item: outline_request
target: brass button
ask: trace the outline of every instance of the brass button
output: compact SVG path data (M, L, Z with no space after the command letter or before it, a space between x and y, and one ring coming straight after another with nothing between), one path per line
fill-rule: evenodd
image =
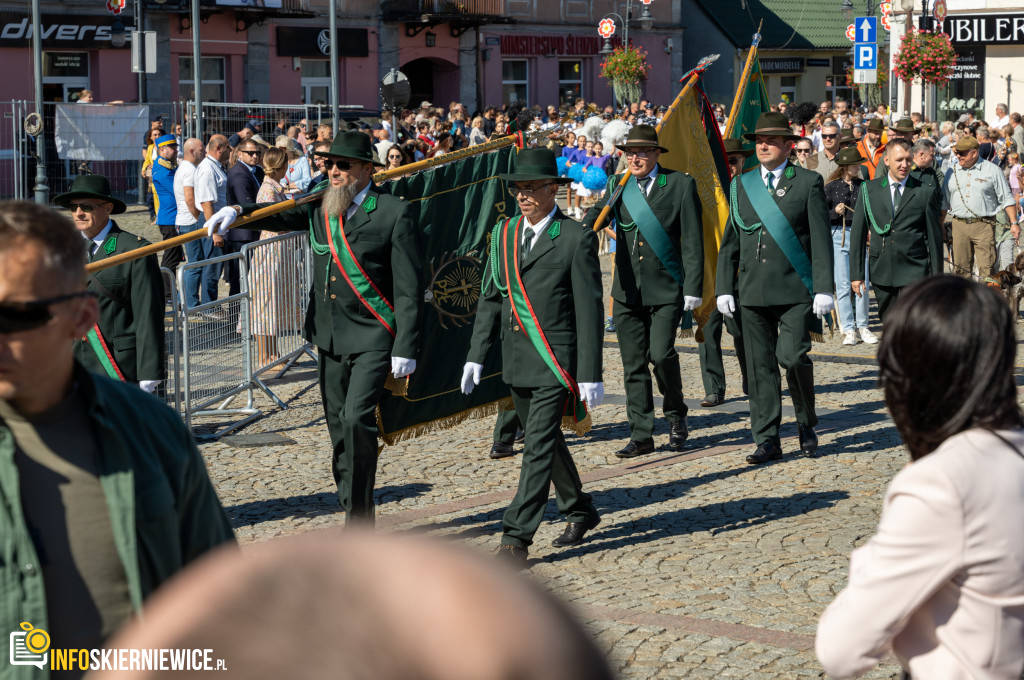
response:
M638 244L639 246L643 246L644 244L643 242L639 242Z
M766 263L767 260L766 259L762 259L762 263Z
M639 259L641 262L644 258L645 257L641 255L640 257L639 255Z
M332 282L335 282L336 280L336 276L332 276L331 279Z
M337 298L335 294L331 294L331 296L330 296L332 300Z
M518 332L520 331L520 327L518 325L514 325L513 330L513 331Z

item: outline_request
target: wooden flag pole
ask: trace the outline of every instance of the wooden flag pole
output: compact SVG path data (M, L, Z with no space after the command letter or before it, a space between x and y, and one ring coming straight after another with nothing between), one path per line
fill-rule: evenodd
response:
M713 54L703 58L689 76L680 92L669 107L655 129L658 135L675 112L677 108L702 73L708 66L719 58L719 54ZM633 176L628 167L613 191L611 196L598 216L593 228L595 232L602 228L604 223L608 218L614 205L619 198L628 180Z
M761 37L760 32L763 22L763 18L759 23L758 30L753 36L752 45L743 71L740 79L740 83L732 104L723 137L724 138L732 137L735 128L736 120L736 116L742 96L745 94L750 73Z

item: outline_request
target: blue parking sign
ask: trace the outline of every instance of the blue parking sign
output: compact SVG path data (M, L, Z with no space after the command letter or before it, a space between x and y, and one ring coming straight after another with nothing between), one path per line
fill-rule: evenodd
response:
M856 43L854 48L855 56L855 62L854 66L855 70L875 70L877 67L877 45L873 44Z

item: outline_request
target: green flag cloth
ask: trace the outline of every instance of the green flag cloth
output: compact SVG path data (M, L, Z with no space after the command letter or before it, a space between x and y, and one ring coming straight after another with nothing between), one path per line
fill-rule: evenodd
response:
M468 418L483 416L511 406L510 389L501 379L501 342L494 342L484 365L483 378L469 397L461 392L460 381L471 338L492 228L498 220L512 216L518 208L496 175L510 172L515 148L508 148L459 161L389 183L382 188L409 202L417 209L424 247L424 307L420 329L421 351L405 395L395 395L386 389L378 407L378 424L383 442L389 445L443 428L451 427Z
M759 61L759 57L755 54L747 82L741 85L743 95L740 101L736 116L737 120L731 131L731 137L743 139L743 149L748 150L754 149L754 143L743 138L742 134L755 132L757 120L762 113L770 111L770 105ZM759 162L754 154L745 160L744 171L756 168Z

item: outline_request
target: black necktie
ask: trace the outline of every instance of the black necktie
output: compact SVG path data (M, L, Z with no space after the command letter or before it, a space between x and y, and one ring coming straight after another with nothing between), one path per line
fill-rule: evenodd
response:
M646 176L648 177L641 178L637 180L640 189L642 193L646 196L647 194L647 190L652 180L651 176Z
M895 214L899 204L901 197L901 188L900 184L896 184L894 188L893 203L893 213Z
M524 241L521 252L520 267L525 262L532 247L532 243L535 236L535 232L531 227L527 226L524 230Z
M775 177L773 172L769 172L767 175L767 187L770 194L774 189L774 185Z

